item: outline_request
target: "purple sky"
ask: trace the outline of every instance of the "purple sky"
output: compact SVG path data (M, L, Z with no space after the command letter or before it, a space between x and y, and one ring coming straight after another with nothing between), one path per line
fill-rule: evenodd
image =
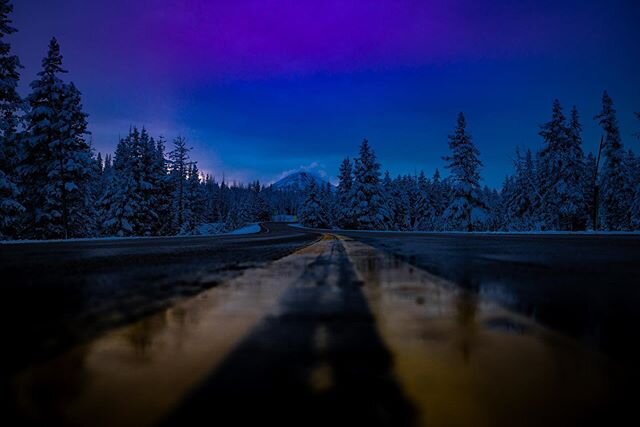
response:
M583 1L378 0L356 1L182 0L17 0L13 19L20 31L12 40L24 64L24 83L33 80L51 35L59 38L70 77L83 92L96 148L108 152L131 124L147 126L153 134L187 135L202 169L242 180L257 178L267 182L301 167L335 176L340 158L354 154L361 138L369 137L384 166L397 174L424 168L429 173L442 165L441 156L446 154L446 138L460 109L465 112L484 161L486 183L498 186L509 169L515 146L538 146L537 125L547 119L553 98L558 96L567 108L577 103L585 122L587 149L594 145L599 133L591 119L597 111L601 92L606 87L617 102L625 143L637 149L639 143L630 137L639 127L631 113L640 109L639 1Z

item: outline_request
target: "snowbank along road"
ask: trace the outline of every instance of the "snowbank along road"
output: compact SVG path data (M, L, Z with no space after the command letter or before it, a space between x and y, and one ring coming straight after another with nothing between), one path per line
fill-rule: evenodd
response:
M203 421L225 425L275 424L280 425L565 425L611 423L630 410L638 380L636 329L638 323L640 239L632 236L533 236L341 232L325 234L270 222L256 235L0 245L4 300L2 331L6 341L3 390L9 415L24 425L189 425Z

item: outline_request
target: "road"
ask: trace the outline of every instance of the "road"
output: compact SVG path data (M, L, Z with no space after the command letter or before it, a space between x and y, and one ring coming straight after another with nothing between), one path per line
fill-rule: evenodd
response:
M0 245L0 270L5 302L1 330L9 346L5 351L3 400L21 425L188 425L208 421L224 425L275 423L282 425L515 425L582 425L614 422L631 408L639 378L637 337L640 265L640 240L637 236L487 235L343 232L323 233L268 222L258 235L144 239Z

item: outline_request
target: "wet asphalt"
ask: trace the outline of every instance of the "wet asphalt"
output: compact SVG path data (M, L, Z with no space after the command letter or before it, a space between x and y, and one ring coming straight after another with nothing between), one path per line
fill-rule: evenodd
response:
M265 316L238 342L215 370L207 374L162 423L166 425L194 425L204 421L228 425L245 425L269 422L278 425L424 425L415 405L394 373L394 353L380 333L380 327L365 291L362 277L340 244L333 244L330 250L318 254L297 281L302 285L288 288L279 299L278 311ZM0 245L0 274L3 290L2 333L11 350L5 351L4 378L55 357L110 330L137 322L253 269L260 268L319 241L320 233L268 222L259 235L145 239ZM601 423L614 411L621 415L635 400L638 377L637 358L640 353L637 337L639 316L640 236L564 236L418 234L340 232L342 236L362 242L402 262L449 281L465 294L495 302L607 359L605 372L610 388L597 411L587 411L594 423ZM327 368L331 375L330 385L326 385Z

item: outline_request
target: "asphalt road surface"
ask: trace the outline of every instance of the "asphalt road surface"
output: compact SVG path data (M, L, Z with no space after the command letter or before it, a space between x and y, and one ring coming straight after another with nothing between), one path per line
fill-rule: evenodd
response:
M614 424L631 412L637 399L638 367L640 244L639 236L409 234L352 232L324 233L267 222L259 234L241 236L164 238L0 245L0 275L2 279L3 395L8 420L17 425L256 425L460 425L569 425Z

